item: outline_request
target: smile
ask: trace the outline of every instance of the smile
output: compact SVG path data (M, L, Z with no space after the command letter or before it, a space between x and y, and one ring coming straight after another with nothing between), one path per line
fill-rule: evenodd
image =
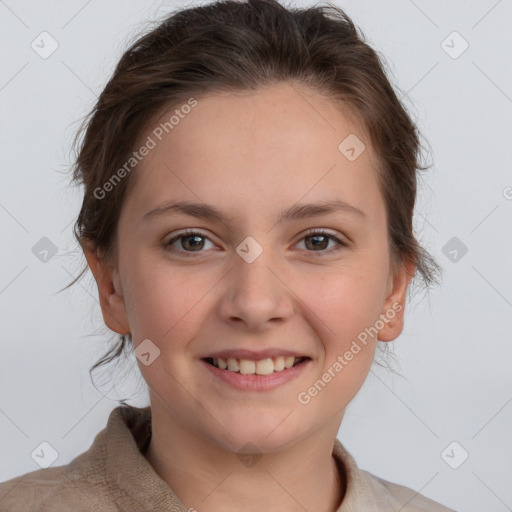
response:
M269 375L275 372L279 372L293 367L305 360L310 358L304 357L286 356L279 356L271 358L270 357L259 360L240 359L232 358L214 358L208 357L203 360L219 369L237 373L244 375Z
M255 360L245 359L213 357L206 357L199 360L214 378L214 382L220 382L232 389L248 392L256 392L269 391L285 384L295 379L313 363L312 359L308 357L283 356Z

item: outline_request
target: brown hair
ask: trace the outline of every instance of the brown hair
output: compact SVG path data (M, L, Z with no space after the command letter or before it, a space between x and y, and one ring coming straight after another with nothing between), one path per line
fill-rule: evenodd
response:
M427 288L441 275L441 267L417 241L413 232L413 214L416 197L417 171L428 169L419 165L420 147L418 130L394 92L376 52L365 42L365 38L341 8L328 3L301 9L286 7L275 0L222 0L210 4L176 11L159 21L156 27L133 42L123 55L93 109L84 120L74 140L77 156L73 169L73 181L84 186L83 204L74 227L74 235L81 246L87 242L107 256L112 255L116 245L116 228L121 207L129 185L133 178L130 173L114 184L104 201L97 193L129 160L142 133L156 114L187 103L190 98L214 92L254 91L260 87L283 81L305 84L343 104L363 130L377 157L379 184L385 201L388 221L388 232L393 268L406 261L412 261ZM90 371L121 356L126 344L126 335L121 335L118 343L93 366ZM87 264L80 274L69 286L75 283L87 269Z

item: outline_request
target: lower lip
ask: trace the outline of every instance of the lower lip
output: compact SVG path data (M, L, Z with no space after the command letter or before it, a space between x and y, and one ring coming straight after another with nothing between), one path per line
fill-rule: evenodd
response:
M295 378L304 371L311 361L311 359L307 359L293 367L278 372L274 372L269 375L246 375L218 368L210 364L203 360L199 360L212 374L233 387L241 390L252 391L263 391L270 390L290 381Z

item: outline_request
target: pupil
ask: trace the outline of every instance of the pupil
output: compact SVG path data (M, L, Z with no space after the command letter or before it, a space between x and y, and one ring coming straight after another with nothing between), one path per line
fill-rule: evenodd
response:
M202 238L201 236L195 235L190 235L188 236L183 239L189 241L194 238L196 242L192 243L190 248L197 248L197 247L201 248L200 241L199 244L196 244L197 240L201 240ZM184 247L185 248L188 248L186 247L185 247L186 243L185 242Z
M323 244L322 242L318 243L319 242L313 242L313 248L317 248L319 247L324 248L326 247L326 243L327 237L324 235L312 235L308 237L307 236L307 240L314 240L320 238L324 239L323 240Z
M312 235L307 237L307 241L312 241L311 247L307 248L320 248L324 249L328 246L326 244L328 236L322 235ZM202 244L205 243L201 241L203 237L196 235L190 235L183 238L187 240L189 247L186 247L187 243L182 244L185 249L196 248L202 248ZM318 239L323 239L319 243ZM190 243L191 240L195 240L194 242Z

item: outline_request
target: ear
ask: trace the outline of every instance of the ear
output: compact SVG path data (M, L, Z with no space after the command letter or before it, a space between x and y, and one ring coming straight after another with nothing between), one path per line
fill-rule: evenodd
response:
M89 245L84 244L83 248L85 257L97 283L99 295L99 299L103 317L105 323L109 329L120 334L130 334L130 329L126 312L126 309L118 272L107 260L109 259L102 256L99 250L93 248Z
M401 264L398 269L390 273L390 277L388 283L387 295L381 313L380 318L384 326L379 331L377 339L381 341L391 341L397 338L402 332L404 323L405 303L407 289L416 269L416 265L412 262L407 261Z

